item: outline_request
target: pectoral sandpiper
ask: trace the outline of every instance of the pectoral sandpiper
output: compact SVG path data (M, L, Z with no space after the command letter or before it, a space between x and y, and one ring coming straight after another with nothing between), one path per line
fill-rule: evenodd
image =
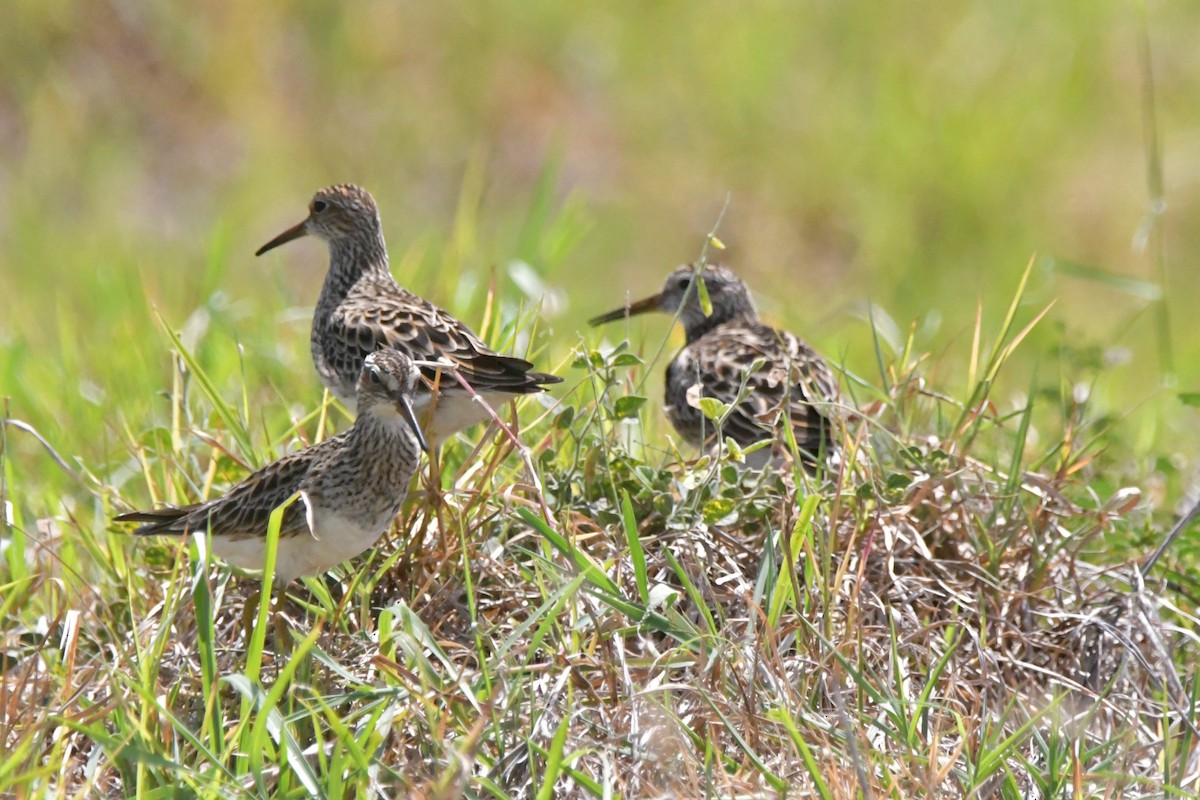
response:
M764 440L780 438L780 425L789 424L806 463L814 464L820 454L834 452L831 421L841 401L836 379L827 364L810 346L792 334L763 324L746 285L730 269L711 264L698 271L694 265L683 265L670 273L660 293L591 319L592 326L654 310L677 314L685 329L686 345L666 368L665 412L677 432L690 443L701 446L716 434L715 426L700 410L699 398L710 397L734 406L722 424L722 434L745 446ZM711 302L711 313L705 314L693 277L701 275Z
M325 241L330 253L329 269L314 314L310 341L313 360L322 383L350 409L354 410L353 383L365 357L381 345L392 347L419 361L449 361L478 394L491 403L545 390L545 385L561 382L560 377L532 371L531 362L493 352L472 330L448 312L401 287L391 275L378 209L371 194L355 185L343 184L322 189L311 198L308 217L258 249L256 256L307 234ZM436 368L423 368L431 383L438 387L436 394L426 386L419 389L414 404L428 440L433 447L457 431L487 419L487 412L449 376L437 374Z
M253 473L221 497L186 507L131 512L117 516L115 521L145 523L134 532L139 535L180 534L211 531L213 553L241 568L260 569L264 566L268 522L271 512L299 491L300 497L284 510L274 568L280 587L303 575L321 573L369 548L385 530L400 509L425 446L411 402L421 374L406 355L386 348L366 357L357 384L358 415L352 427L339 435L282 458Z

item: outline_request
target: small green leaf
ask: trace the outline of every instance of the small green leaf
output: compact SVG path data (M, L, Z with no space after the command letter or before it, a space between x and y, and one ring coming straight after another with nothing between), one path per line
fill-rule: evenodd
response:
M704 504L703 511L703 518L706 524L714 524L730 516L735 511L735 504L733 500L729 498L715 498Z
M158 569L167 569L177 564L179 559L177 548L159 544L155 544L143 549L143 560L147 567Z
M711 316L713 312L713 306L703 277L697 275L696 285L701 309L706 317Z
M1183 392L1178 395L1181 402L1186 405L1195 407L1200 405L1200 392Z
M714 421L722 419L729 409L729 405L715 398L709 397L703 397L698 400L700 410L707 419Z
M669 518L675 509L675 500L670 494L664 494L655 495L652 500L653 507L656 512L665 518Z
M644 360L632 353L624 352L616 355L610 361L610 366L617 367L623 367L640 365L644 363Z
M613 408L613 416L618 419L636 418L639 410L647 401L645 397L634 395L628 395L617 398L614 403Z
M571 364L572 368L593 368L598 369L604 366L604 358L598 351L592 350L590 351L576 353Z
M573 406L567 406L556 416L554 424L554 428L561 430L568 428L571 424L575 415L575 410Z

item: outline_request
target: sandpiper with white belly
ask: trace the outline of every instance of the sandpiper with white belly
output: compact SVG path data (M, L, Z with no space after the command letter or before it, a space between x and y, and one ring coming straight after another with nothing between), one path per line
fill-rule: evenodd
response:
M418 361L448 363L485 400L492 404L545 390L546 385L560 382L562 378L534 371L531 362L494 352L465 324L446 311L400 286L391 274L378 210L372 195L356 185L342 184L319 190L310 201L308 217L258 249L257 256L307 234L326 242L331 261L313 318L310 343L315 368L323 384L346 406L354 411L353 383L365 358L379 346L390 346ZM431 385L419 388L414 404L430 445L435 446L454 433L488 418L487 410L469 396L453 378L434 367L422 367Z
M357 418L347 431L278 460L258 470L221 497L185 507L130 512L117 516L115 521L144 523L134 532L139 535L181 534L210 531L214 553L229 563L247 569L262 569L265 561L268 521L273 511L298 492L300 497L283 512L276 555L275 575L281 588L300 576L321 573L371 547L398 513L426 445L411 403L421 376L408 356L387 348L365 358L357 384Z

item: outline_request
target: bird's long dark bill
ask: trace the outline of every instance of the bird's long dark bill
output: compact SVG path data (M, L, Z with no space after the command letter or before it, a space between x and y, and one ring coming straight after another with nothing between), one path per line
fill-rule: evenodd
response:
M660 310L661 295L657 294L590 319L589 326L595 326L630 316L638 315L646 312Z
M306 225L307 219L288 229L258 249L254 255L260 256L266 252L288 242L307 235Z
M428 446L425 438L411 403L407 397L401 397L397 403L397 408L406 422L410 425L415 435L422 450L428 453Z

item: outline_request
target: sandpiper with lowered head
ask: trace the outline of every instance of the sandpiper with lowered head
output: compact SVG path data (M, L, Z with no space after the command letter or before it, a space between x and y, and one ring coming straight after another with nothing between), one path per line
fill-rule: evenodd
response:
M834 453L833 426L841 401L836 379L824 359L806 343L788 332L763 324L746 285L728 267L683 265L671 272L659 293L591 319L592 326L650 311L662 311L677 315L685 330L686 345L667 367L664 411L682 438L695 445L705 445L717 432L699 408L699 398L711 397L733 406L723 424L722 433L744 447L763 440L780 439L781 425L790 425L805 464L814 465L821 456ZM695 279L701 277L711 303L711 313L705 313Z
M448 312L400 286L391 274L377 205L369 193L356 185L342 184L319 190L311 199L308 216L257 250L256 256L307 234L323 240L329 249L330 264L314 315L310 343L314 364L322 383L346 406L354 411L353 383L365 358L379 346L393 347L417 361L450 362L461 377L489 404L541 391L562 378L534 371L531 362L494 352L467 326ZM454 433L488 418L487 410L471 398L452 377L440 373L435 367L422 367L431 385L419 388L414 404L428 440L433 447Z
M144 523L134 532L139 535L179 534L210 531L214 553L233 565L248 569L264 568L268 525L270 514L297 492L300 496L282 514L274 571L281 588L302 575L321 573L371 547L398 513L426 445L413 409L413 394L422 377L408 356L387 348L366 357L357 382L357 416L352 426L343 433L282 458L254 472L221 497L190 506L124 513L115 521Z

